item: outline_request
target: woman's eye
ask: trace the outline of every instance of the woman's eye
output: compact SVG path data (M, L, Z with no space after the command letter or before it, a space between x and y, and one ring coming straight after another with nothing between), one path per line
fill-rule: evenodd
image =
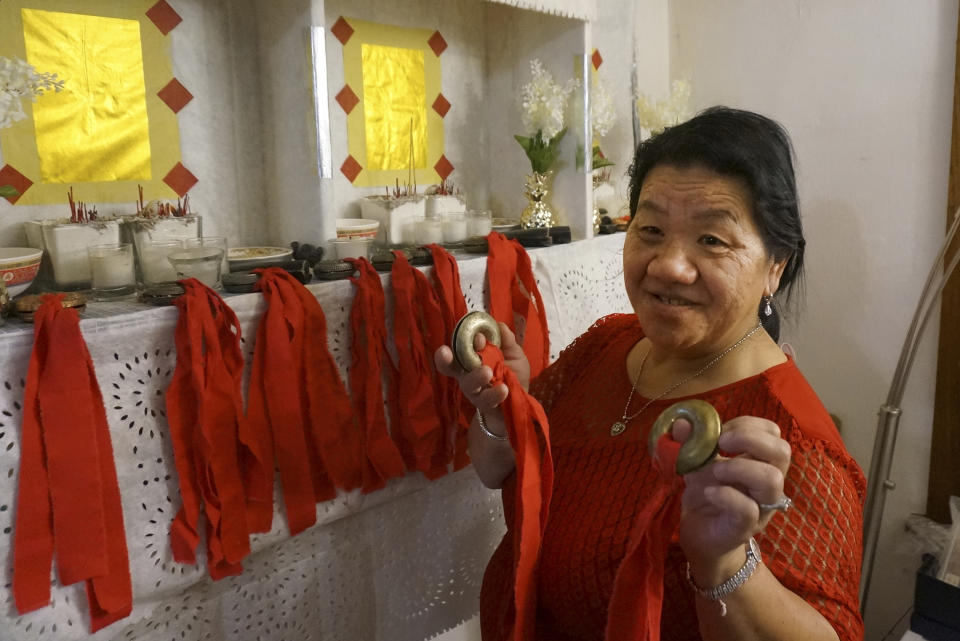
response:
M701 243L708 246L721 246L725 243L715 236L711 235L705 235L701 237Z
M662 232L659 228L651 225L646 225L644 226L640 226L638 230L642 235L647 236L661 236Z

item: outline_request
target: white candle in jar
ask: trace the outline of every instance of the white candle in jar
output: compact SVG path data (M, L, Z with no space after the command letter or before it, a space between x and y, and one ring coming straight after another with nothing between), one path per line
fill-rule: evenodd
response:
M467 215L468 225L468 236L487 236L490 232L492 228L492 214L489 210L469 211Z
M420 245L435 244L443 243L442 221L438 219L431 219L427 218L417 222L417 241Z
M102 245L89 248L89 256L92 286L94 290L107 290L121 288L135 284L135 277L132 244L120 244L118 245Z
M181 249L181 243L177 241L160 241L158 242L146 242L140 246L140 267L144 282L150 284L177 281L177 273L173 266L167 258L170 254Z
M442 237L444 242L450 243L464 241L467 237L467 222L464 213L445 213L442 218Z

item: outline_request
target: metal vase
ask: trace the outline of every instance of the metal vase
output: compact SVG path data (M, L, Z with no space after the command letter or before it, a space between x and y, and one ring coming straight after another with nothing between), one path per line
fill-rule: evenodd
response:
M542 172L535 171L525 177L526 196L528 203L521 215L520 221L522 229L539 228L549 228L556 224L554 215L545 199L548 193L547 184L552 177L553 171Z

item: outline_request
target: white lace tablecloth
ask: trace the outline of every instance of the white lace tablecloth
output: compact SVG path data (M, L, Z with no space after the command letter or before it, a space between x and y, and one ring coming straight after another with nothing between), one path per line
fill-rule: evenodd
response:
M279 510L271 533L252 536L252 555L245 560L243 575L212 582L203 568L173 563L168 541L168 526L180 503L163 397L175 365L174 329L178 312L173 307L148 308L131 303L90 304L81 325L104 397L121 491L134 594L133 615L90 636L83 584L63 588L52 573L52 605L20 617L11 594L13 532L23 389L33 339L32 326L13 321L0 328L0 556L2 560L0 641L84 639L138 641L248 640L253 641L359 640L422 641L460 624L477 612L480 581L485 564L504 531L498 493L484 489L470 468L429 483L419 474L410 474L367 496L352 491L317 506L319 524L291 539ZM602 314L629 309L621 278L621 234L529 251L550 321L551 358ZM344 376L349 358L348 316L354 289L349 281L309 284L327 315L330 348ZM470 309L485 308L485 257L465 257L460 263L462 286ZM252 360L252 341L263 306L259 293L227 297L242 323L246 361ZM389 297L389 275L383 275L384 285Z

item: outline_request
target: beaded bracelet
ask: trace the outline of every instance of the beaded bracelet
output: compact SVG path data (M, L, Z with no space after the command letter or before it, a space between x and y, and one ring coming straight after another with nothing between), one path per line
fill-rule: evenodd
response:
M477 419L481 430L484 435L494 440L503 441L508 440L507 435L498 435L489 430L487 426L484 418L481 412L477 409L476 414Z

